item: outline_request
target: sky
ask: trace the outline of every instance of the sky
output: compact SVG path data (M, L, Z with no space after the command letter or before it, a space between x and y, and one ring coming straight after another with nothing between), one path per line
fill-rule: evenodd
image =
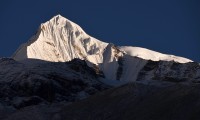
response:
M163 53L186 57L200 63L200 0L95 0L23 0L1 0L0 3L0 57L10 57L22 43L27 42L32 35L36 32L40 24L46 22L54 16L59 14L76 23L82 27L88 34L100 40L122 46L135 46L142 47Z

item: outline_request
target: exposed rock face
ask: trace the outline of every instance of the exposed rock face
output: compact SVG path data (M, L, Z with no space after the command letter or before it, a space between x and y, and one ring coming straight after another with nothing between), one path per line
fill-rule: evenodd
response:
M139 73L137 80L139 81L142 80L159 80L175 82L199 82L200 80L200 67L198 63L192 62L183 64L172 61L166 62L168 61L162 61L156 62L158 61L153 61L149 60L147 63Z

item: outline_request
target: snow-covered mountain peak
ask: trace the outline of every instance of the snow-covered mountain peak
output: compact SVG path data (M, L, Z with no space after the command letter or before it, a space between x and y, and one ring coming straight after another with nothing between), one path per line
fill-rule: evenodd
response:
M84 59L90 55L101 54L104 49L107 45L107 43L98 40L86 34L80 26L61 16L62 15L57 15L45 23L41 24L41 25L36 35L35 35L26 43L21 46L12 57L16 60L23 60L28 58L41 59L41 60L57 62L60 61L69 61L75 58Z
M77 30L85 34L86 34L80 26L75 23L64 17L59 14L53 17L48 21L42 24L41 25L41 30L43 26L51 26L53 28L60 28L65 27L67 29L72 31Z
M14 60L23 60L29 58L40 59L42 60L55 62L62 61L69 61L75 58L83 59L87 60L92 63L97 64L102 63L104 58L103 53L105 56L104 50L111 47L107 47L108 43L103 42L96 39L87 34L80 26L64 17L60 15L56 15L48 21L44 23L41 24L37 32L28 42L24 44L17 50L13 56ZM144 48L136 47L131 47L123 46L118 50L122 51L131 56L135 56L146 60L161 61L159 60L168 61L173 61L182 63L191 62L193 62L191 60L184 58L171 55L168 55L153 51Z
M67 20L70 21L68 19L59 14L56 15L49 20L55 20L53 19L60 20L58 19Z

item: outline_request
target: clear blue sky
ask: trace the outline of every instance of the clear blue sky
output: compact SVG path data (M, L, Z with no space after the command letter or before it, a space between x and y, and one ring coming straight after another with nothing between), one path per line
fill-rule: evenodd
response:
M87 33L96 38L107 42L111 42L117 45L138 46L143 47L164 53L172 54L189 58L200 63L200 0L120 0L48 0L1 0L0 3L0 57L9 57L19 46L21 44L27 41L35 32L41 23L45 22L55 15L60 14L63 16L80 25Z

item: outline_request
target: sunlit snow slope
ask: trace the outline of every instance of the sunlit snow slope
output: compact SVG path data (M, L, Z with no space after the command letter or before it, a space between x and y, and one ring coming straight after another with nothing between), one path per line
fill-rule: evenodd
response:
M186 58L176 56L172 55L163 54L155 51L149 50L145 48L137 47L126 46L122 46L121 45L120 50L126 51L125 52L128 54L132 56L136 56L147 60L158 61L162 60L165 61L177 61L175 62L183 63L192 62L192 61Z

